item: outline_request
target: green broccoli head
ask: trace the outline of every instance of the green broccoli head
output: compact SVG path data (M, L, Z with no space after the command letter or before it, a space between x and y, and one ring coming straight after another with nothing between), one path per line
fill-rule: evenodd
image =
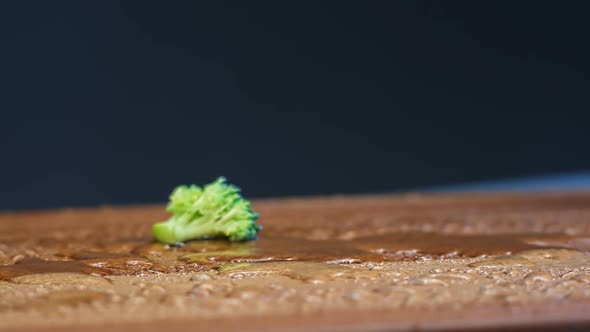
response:
M226 237L233 241L242 241L255 239L257 233L262 227L255 222L259 215L252 211L250 202L246 200L241 196L239 188L226 182L226 178L220 177L214 182L201 187L193 185L177 187L171 195L167 210L173 214L167 221L155 224L153 230L156 239L167 244L172 244L194 239L200 239L220 237Z

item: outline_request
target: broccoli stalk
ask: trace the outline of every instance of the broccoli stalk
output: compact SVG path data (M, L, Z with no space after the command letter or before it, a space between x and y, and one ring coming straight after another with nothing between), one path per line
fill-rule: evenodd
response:
M233 241L242 241L255 239L257 233L262 227L255 222L258 216L251 208L251 204L241 196L239 188L226 182L226 178L220 177L214 182L201 187L194 185L177 187L170 196L170 201L166 209L173 214L167 221L153 224L153 232L157 240L169 244L173 244L189 240L222 237L226 237Z

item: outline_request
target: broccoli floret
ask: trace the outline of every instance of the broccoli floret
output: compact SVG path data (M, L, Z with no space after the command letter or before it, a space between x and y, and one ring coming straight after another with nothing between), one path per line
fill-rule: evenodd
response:
M251 210L251 204L241 196L239 188L226 182L226 178L220 177L214 182L201 187L194 185L177 187L170 196L170 201L166 209L173 214L167 221L154 224L153 231L156 239L164 243L173 244L189 240L222 237L226 237L233 241L242 241L255 239L257 233L262 227L255 222L259 215Z

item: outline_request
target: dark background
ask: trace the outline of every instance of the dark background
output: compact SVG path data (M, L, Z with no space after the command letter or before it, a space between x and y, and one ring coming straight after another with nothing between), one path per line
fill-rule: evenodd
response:
M234 1L5 1L0 4L0 209L13 209L164 201L173 187L183 183L206 183L223 174L242 187L248 197L396 191L456 183L589 169L590 69L588 2L567 1L456 1L442 2L408 1Z

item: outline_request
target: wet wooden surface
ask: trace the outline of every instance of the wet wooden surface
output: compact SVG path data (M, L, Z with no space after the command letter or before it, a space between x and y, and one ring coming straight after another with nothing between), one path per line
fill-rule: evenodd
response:
M267 200L255 201L254 207L264 228L256 242L232 243L222 240L192 241L178 248L156 243L150 234L151 225L168 217L162 206L74 209L0 214L0 329L28 330L35 328L66 329L84 328L90 330L106 324L109 328L155 330L171 327L181 330L228 330L239 326L241 330L256 330L260 328L300 328L304 330L327 330L334 328L389 330L422 327L427 329L446 328L532 327L543 321L543 327L586 326L590 300L590 194L498 195L411 195L370 196Z

